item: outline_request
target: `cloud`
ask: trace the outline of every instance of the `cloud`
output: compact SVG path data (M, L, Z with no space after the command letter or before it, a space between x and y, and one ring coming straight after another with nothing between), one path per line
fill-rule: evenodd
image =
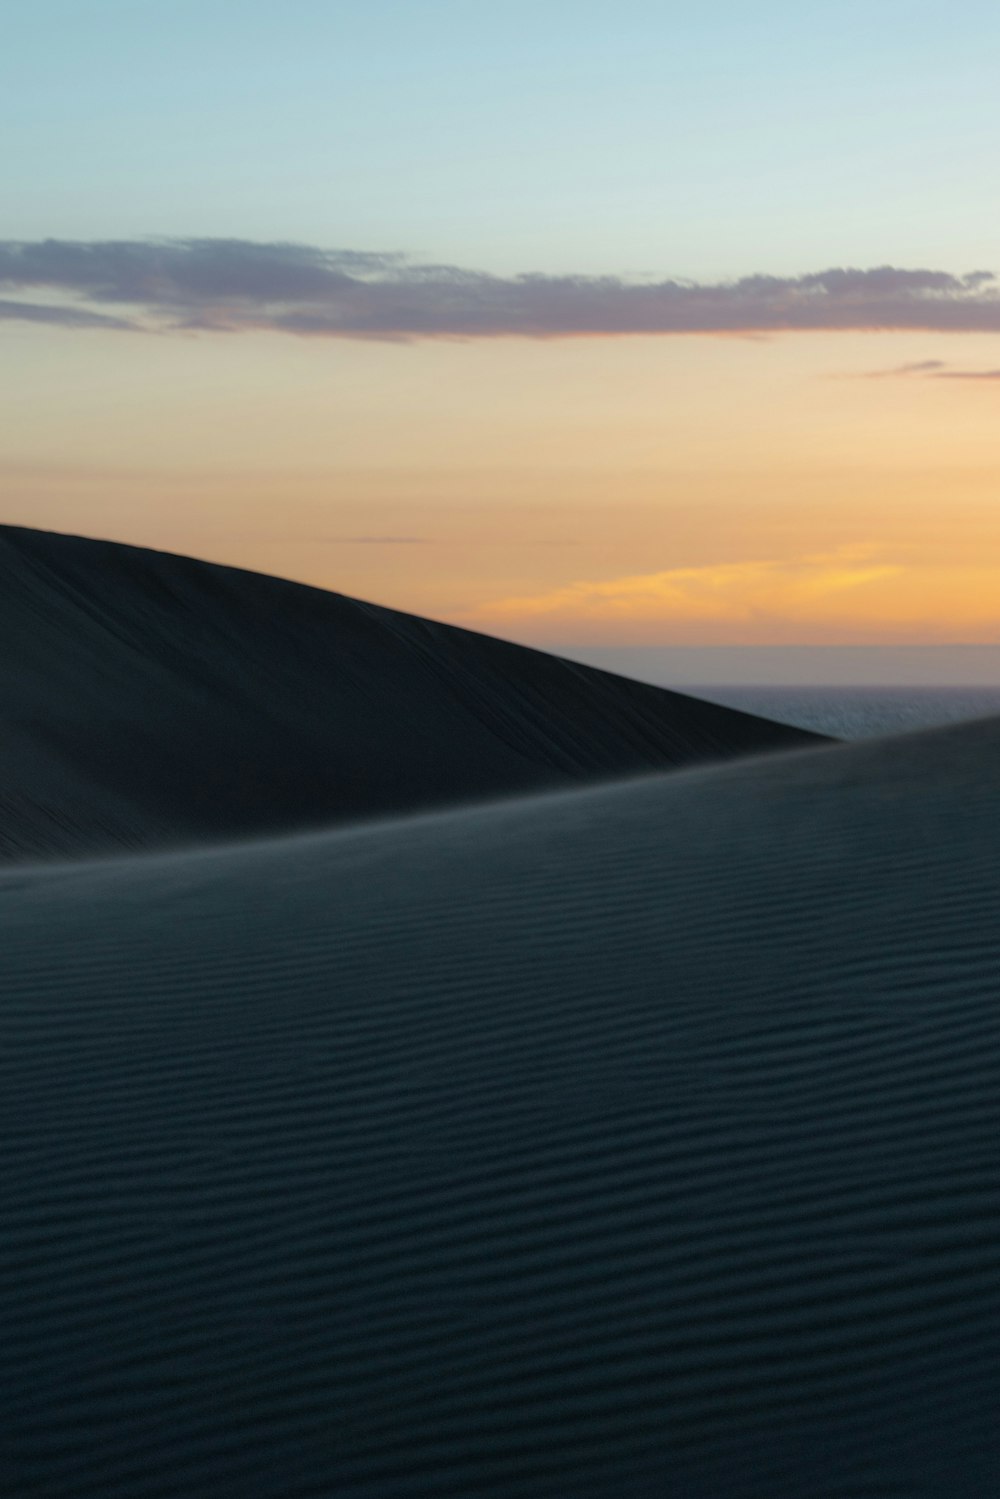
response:
M922 361L912 362L888 369L867 372L864 378L875 379L883 379L927 375L947 369L944 361L930 359Z
M764 620L810 620L839 611L840 606L859 591L903 572L898 564L878 560L875 547L865 544L783 560L752 560L577 582L540 594L504 598L476 609L473 618L508 623L548 619L574 625L584 621L611 624L621 622L713 622L739 624Z
M134 331L136 325L129 320L72 307L21 302L14 300L0 299L0 320L15 320L75 328L106 328L119 331L125 330Z
M794 330L891 330L1000 332L1000 282L992 271L976 270L961 276L938 270L885 266L868 269L834 268L797 277L752 276L713 285L679 280L631 281L615 276L523 274L504 277L447 265L422 264L396 252L370 252L228 239L176 239L156 241L75 242L71 241L0 242L0 288L21 299L43 291L75 300L65 312L22 299L0 303L0 315L86 326L231 332L261 329L301 336L389 339L520 336L543 338L595 335L712 333L760 334ZM117 320L102 310L110 304L130 309Z
M926 360L906 364L890 369L867 372L863 378L876 379L903 378L915 377L934 379L972 381L1000 381L1000 369L991 369L980 371L950 369L944 361L936 360Z
M959 370L944 370L935 374L934 378L941 379L972 381L995 381L1000 380L1000 369L992 369L983 371Z

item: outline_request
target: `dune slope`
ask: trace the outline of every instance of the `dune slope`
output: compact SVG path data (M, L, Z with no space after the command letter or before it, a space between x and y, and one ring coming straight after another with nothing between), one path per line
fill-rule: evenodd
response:
M318 825L803 744L811 735L489 638L279 580L126 546L0 527L0 631L5 644L0 672L0 856L32 856L135 847Z
M1000 862L1000 721L883 743L826 748L301 837L198 852L10 869L1 877L0 1107L5 1111L0 1279L5 1297L3 1493L50 1498L424 1499L682 1496L686 1499L988 1499L1000 1490Z

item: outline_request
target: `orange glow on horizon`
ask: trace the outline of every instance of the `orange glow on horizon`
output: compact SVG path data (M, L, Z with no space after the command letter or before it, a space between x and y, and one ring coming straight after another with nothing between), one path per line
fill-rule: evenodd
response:
M937 566L880 560L878 547L862 544L833 553L778 560L751 561L576 583L544 594L503 599L470 612L461 622L491 632L554 642L653 644L729 644L959 642L1000 640L1000 565Z
M244 334L239 340L85 338L49 330L12 339L18 365L0 459L5 521L122 540L277 574L401 609L538 644L697 644L980 641L1000 640L1000 430L997 383L883 372L970 368L969 338L837 333L765 339L715 337L335 345ZM974 363L1000 367L996 349L979 337Z

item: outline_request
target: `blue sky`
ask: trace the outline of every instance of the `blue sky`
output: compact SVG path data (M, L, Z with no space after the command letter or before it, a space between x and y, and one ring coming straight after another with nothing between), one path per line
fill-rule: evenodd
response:
M5 235L10 238L220 235L368 249L396 249L494 271L577 271L721 278L759 271L789 275L837 264L927 265L960 271L1000 262L1000 225L994 199L1000 116L996 103L1000 8L980 3L789 4L514 3L340 3L209 0L36 0L7 8L0 71L0 120L5 146Z

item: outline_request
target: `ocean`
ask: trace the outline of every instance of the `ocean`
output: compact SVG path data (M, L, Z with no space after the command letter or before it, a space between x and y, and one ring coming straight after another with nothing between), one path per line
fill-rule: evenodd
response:
M716 686L684 686L679 691L842 739L861 739L914 731L928 727L1000 714L1000 687L876 687Z

